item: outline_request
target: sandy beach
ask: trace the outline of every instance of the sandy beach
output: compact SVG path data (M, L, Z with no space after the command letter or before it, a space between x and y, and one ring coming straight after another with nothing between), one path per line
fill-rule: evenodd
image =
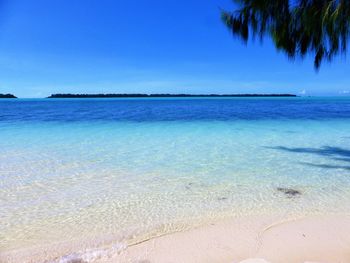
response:
M297 263L302 262L345 263L350 262L350 215L334 215L332 216L315 216L286 221L275 221L270 218L248 218L226 221L201 227L187 232L171 234L161 237L130 247L108 262L184 262L236 263L249 258L260 258L272 263Z
M76 251L77 247L62 246L42 248L4 253L1 257L1 262L55 262L66 263L87 262L154 263L158 262L167 263L178 262L189 263L200 262L207 263L237 263L249 259L247 262L264 262L256 259L262 259L272 263L302 263L306 262L337 263L350 263L350 215L341 215L322 215L286 220L282 218L267 216L230 219L196 228L189 231L174 233L158 237L135 244L130 244L124 247L108 247ZM67 253L64 257L58 256Z

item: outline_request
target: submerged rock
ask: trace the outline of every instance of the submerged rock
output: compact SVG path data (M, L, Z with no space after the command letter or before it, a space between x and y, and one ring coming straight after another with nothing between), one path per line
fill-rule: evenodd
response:
M279 187L278 186L277 191L284 193L288 198L297 197L295 196L299 196L303 193L300 191L295 189L289 188L285 188Z
M191 182L189 183L184 187L188 190L191 189L194 183Z

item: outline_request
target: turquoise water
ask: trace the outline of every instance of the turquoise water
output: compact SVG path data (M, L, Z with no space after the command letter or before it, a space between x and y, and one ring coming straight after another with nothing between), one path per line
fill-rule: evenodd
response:
M222 218L266 214L279 214L289 217L323 213L350 213L350 98L318 98L252 99L147 99L120 100L116 99L94 100L0 100L0 252L80 240L96 242L96 246L104 240L122 243L137 242L158 235L186 229ZM284 193L276 188L292 188L300 193L293 196Z

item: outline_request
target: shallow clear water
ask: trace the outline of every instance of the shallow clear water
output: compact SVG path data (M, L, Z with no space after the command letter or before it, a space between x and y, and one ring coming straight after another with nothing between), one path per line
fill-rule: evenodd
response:
M0 100L0 251L5 251L72 240L110 238L118 242L143 239L226 217L266 214L282 214L288 216L297 216L318 213L350 213L350 98L255 98L195 99L136 99ZM278 187L295 189L301 193L294 196L278 191Z

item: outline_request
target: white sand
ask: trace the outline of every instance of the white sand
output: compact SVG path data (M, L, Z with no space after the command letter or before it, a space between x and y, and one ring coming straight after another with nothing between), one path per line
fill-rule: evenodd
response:
M301 263L306 262L339 263L350 263L350 215L316 216L287 222L279 221L271 224L271 219L265 218L230 220L192 230L187 232L168 235L130 247L109 262L141 262L184 263L191 262L212 263L219 262L236 263L251 258L257 258L254 262L263 262L262 259L272 263Z
M313 263L350 263L350 215L332 215L324 216L320 215L293 220L283 220L283 216L279 218L269 216L226 220L187 231L166 235L130 246L121 252L117 249L110 253L94 252L97 257L102 256L98 261L94 255L94 262L150 263L237 263L242 261L246 263L302 263L306 262ZM8 252L0 254L0 262L56 262L59 255L71 253L73 261L63 261L67 263L85 262L77 260L85 253L77 251L77 247L54 247L50 247ZM51 260L56 258L56 261Z

